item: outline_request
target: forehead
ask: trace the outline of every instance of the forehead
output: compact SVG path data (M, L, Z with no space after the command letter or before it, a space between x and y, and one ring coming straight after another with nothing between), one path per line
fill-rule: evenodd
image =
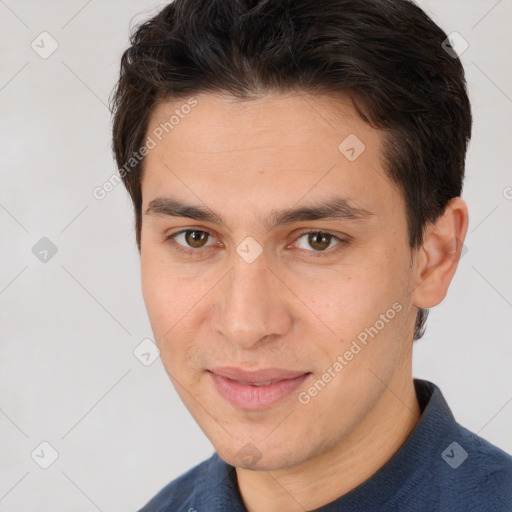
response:
M249 100L241 100L228 94L201 94L194 97L160 103L154 107L148 126L148 133L161 129L163 138L172 138L174 147L179 150L206 151L213 153L223 151L239 152L254 149L261 149L257 144L264 143L281 151L289 148L298 151L303 144L313 139L316 144L330 149L329 153L337 151L337 143L332 149L332 142L341 141L344 135L356 132L371 145L379 144L379 132L370 128L358 115L349 97L345 95L331 96L323 95L313 96L298 92L285 94L270 94ZM310 153L313 148L310 143L302 148Z
M207 204L217 203L218 208L236 207L249 200L253 209L263 208L269 204L288 206L307 199L316 200L336 191L338 195L356 201L361 207L373 210L386 207L386 202L400 202L399 194L385 173L382 155L382 133L370 127L360 118L348 96L314 96L298 93L270 94L251 101L240 101L228 95L202 94L187 98L158 104L153 110L146 133L156 144L145 158L143 183L143 207L165 191L189 199L204 199ZM257 205L254 201L254 196L262 198Z

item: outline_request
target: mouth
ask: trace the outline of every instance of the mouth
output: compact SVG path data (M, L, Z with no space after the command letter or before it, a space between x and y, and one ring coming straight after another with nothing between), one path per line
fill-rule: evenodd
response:
M209 374L218 393L234 407L247 410L264 410L277 404L289 396L309 378L312 372L293 371L275 368L269 368L256 371L246 371L231 367L209 369Z

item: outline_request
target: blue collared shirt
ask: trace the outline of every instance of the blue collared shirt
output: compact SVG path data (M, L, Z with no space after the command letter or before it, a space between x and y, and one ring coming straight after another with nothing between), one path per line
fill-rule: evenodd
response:
M392 458L371 477L351 491L332 502L316 509L317 512L512 512L512 460L511 456L457 423L439 388L426 380L413 379L422 414L419 421L405 442ZM238 489L235 468L225 463L215 452L212 457L198 465L167 485L138 512L247 512Z

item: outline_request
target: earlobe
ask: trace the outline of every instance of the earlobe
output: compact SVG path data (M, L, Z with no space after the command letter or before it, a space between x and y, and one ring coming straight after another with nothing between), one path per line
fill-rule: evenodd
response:
M458 197L452 199L446 207L444 212L434 224L429 224L425 230L423 243L418 252L417 261L416 287L413 292L413 305L422 308L429 308L438 304L445 298L448 288L457 268L464 246L463 242L466 236L468 225L468 212L466 203L462 198Z

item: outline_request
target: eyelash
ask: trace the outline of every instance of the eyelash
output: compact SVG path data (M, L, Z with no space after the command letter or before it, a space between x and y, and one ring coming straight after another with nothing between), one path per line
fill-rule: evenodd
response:
M319 234L326 235L332 239L334 239L339 243L333 248L319 251L300 249L309 252L311 252L313 257L325 257L335 255L345 247L349 242L348 240L340 238L334 234L327 231L314 230L310 230L299 233L295 241L296 241L306 235L313 234ZM201 249L206 249L214 245L196 249L186 248L180 244L174 241L177 236L184 233L195 231L202 233L206 233L207 235L212 236L208 231L196 229L185 229L169 235L164 238L164 241L168 241L172 243L177 252L190 256L194 256L201 252Z

